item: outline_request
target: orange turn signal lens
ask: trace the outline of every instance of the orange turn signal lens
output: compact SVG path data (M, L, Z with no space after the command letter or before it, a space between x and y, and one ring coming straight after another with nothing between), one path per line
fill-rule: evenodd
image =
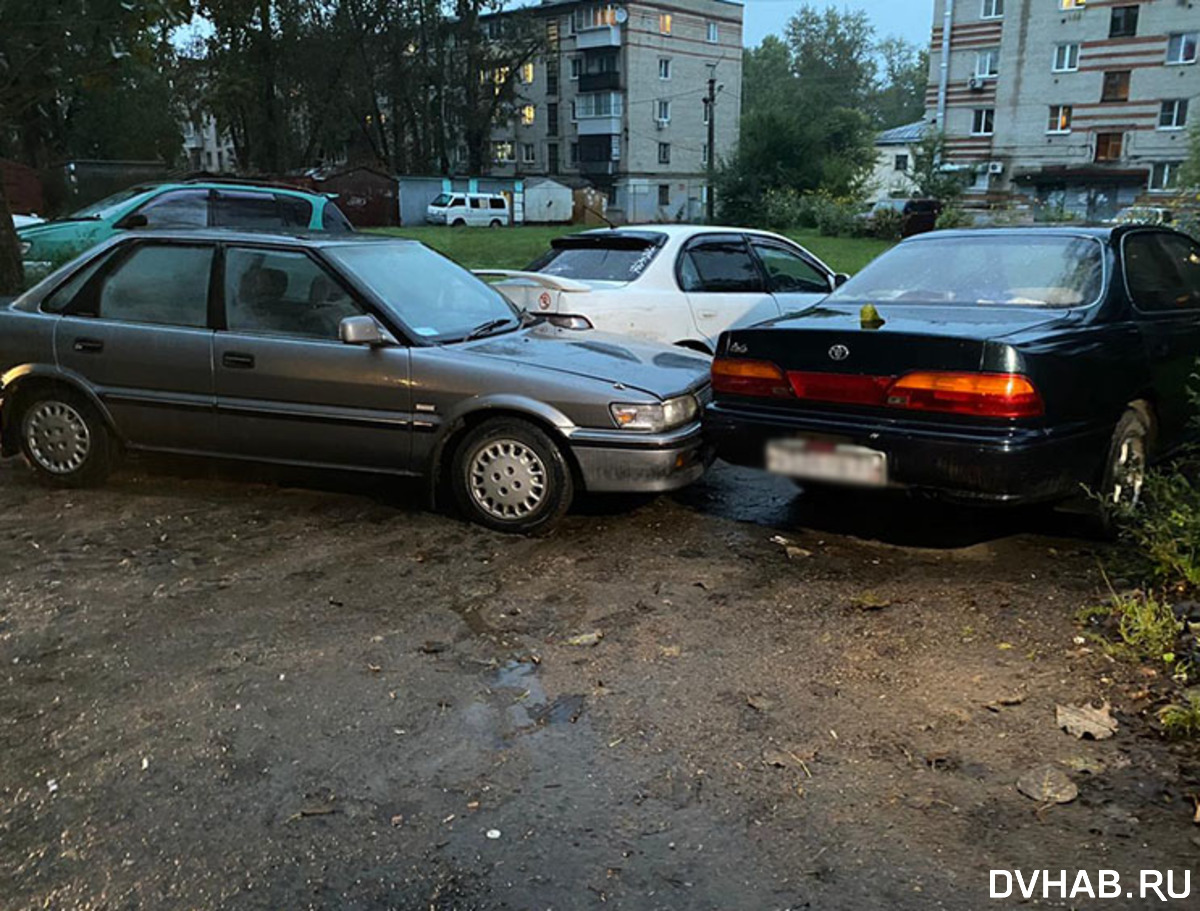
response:
M904 375L888 389L886 404L891 407L990 417L1017 418L1037 417L1044 414L1044 404L1035 386L1026 376L1009 373L971 373L920 371Z

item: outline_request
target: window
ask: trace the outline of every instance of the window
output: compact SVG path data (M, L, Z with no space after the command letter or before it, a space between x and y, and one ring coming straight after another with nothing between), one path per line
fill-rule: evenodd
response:
M1002 18L1004 13L1004 4L1003 0L982 0L982 5L981 18L990 19Z
M701 165L707 166L709 162L709 147L708 143L702 143L701 150Z
M1200 245L1181 237L1156 231L1140 231L1128 235L1122 245L1129 291L1138 309L1153 312L1172 312L1200 308Z
M658 100L656 107L656 117L659 122L669 122L671 115L671 102L668 100Z
M476 196L470 196L468 199L470 208L476 210L485 208L485 201L483 198Z
M570 80L578 80L582 72L583 64L582 58L578 57L572 57L570 60Z
M573 14L573 21L574 31L579 32L594 28L600 28L606 26L612 26L616 24L616 7L610 4L587 6L576 9Z
M620 116L623 108L621 95L617 93L590 93L578 96L577 101L573 102L574 114L575 118L608 117Z
M1058 134L1070 133L1073 115L1073 107L1069 105L1052 105L1049 109L1049 119L1047 133Z
M1162 101L1159 123L1159 128L1166 130L1182 129L1186 126L1187 120L1189 103L1188 99L1174 99Z
M328 233L340 234L353 233L354 227L333 201L327 201L323 207L321 221L323 230Z
M498 196L493 196L488 199L488 208L495 210L507 210L507 202L505 198ZM532 146L528 147L532 149Z
M527 62L522 65L520 72L520 78L522 83L528 85L533 84L535 76L533 62Z
M1059 4L1059 8L1065 11L1070 10L1083 9L1086 5L1086 0L1060 0Z
M363 312L320 265L303 253L294 251L231 248L226 252L225 272L226 323L229 331L321 338L332 341L339 339L340 320Z
M670 35L672 32L672 16L668 13L662 13L659 17L659 32L664 35Z
M1138 5L1117 6L1112 9L1110 23L1109 38L1128 37L1134 37L1137 33L1139 9Z
M559 173L559 147L558 143L548 143L547 148L547 169L548 173L554 175Z
M1104 73L1103 87L1101 101L1110 103L1115 102L1127 102L1129 98L1130 88L1131 71L1109 71Z
M536 110L534 105L523 105L520 111L520 117L522 125L529 126L534 124L536 116Z
M830 282L826 275L794 251L780 245L767 242L752 241L751 244L766 272L768 281L768 289L774 293L812 293L827 294L830 289Z
M1179 173L1183 162L1174 161L1172 162L1158 162L1153 165L1149 188L1153 191L1161 191L1172 190L1178 187Z
M576 100L572 100L570 103L571 119L571 123L577 122L578 118L578 109Z
M297 197L253 192L223 190L219 192L214 203L213 222L217 226L258 230L307 229L311 221L312 207L308 201Z
M977 78L995 78L999 72L999 60L1000 52L998 47L977 51L975 73Z
M907 172L909 164L909 155L903 153L894 155L894 171L899 172Z
M492 157L493 162L498 163L510 162L513 161L514 155L513 143L510 141L494 141L491 143Z
M99 293L96 310L100 318L118 321L200 328L208 327L209 284L213 252L211 247L191 247L171 245L139 245L104 281Z
M719 43L719 30L718 23L709 20L706 24L706 41L713 44Z
M665 165L670 164L671 158L671 148L669 143L659 142L658 145L658 163Z
M529 270L572 279L628 282L638 277L655 258L667 239L663 235L646 233L632 234L614 232L605 234L586 234L564 237L556 241L552 249L530 265Z
M559 131L559 123L558 119L559 107L557 103L547 103L547 134L551 136L557 136Z
M1111 162L1120 160L1123 153L1124 133L1118 132L1098 133L1096 139L1095 162Z
M574 167L578 166L579 156L579 142L571 142L569 146L569 166Z
M1080 49L1080 43L1056 44L1053 65L1053 72L1074 72L1078 70Z
M534 143L522 143L522 162L526 164L532 164L536 162L536 151Z
M559 93L559 77L560 73L557 58L546 63L546 94L549 96L557 96Z
M994 131L994 109L990 108L984 109L974 109L973 116L972 135L993 135Z
M610 155L612 161L619 161L621 158L621 139L619 135L614 134L611 136Z
M1200 43L1200 33L1196 32L1188 33L1174 33L1169 36L1166 63L1170 65L1178 65L1193 64L1197 62L1198 47Z
M762 292L764 288L762 277L744 241L740 238L719 236L690 243L679 260L679 278L682 289L687 292L722 293L745 293Z
M670 205L670 187L666 184L660 184L658 187L658 205L661 207L665 207Z
M671 60L668 58L660 58L658 61L658 74L660 80L669 80L671 77Z
M706 98L702 101L703 111L702 117L704 125L708 125L711 117L711 102Z
M114 254L111 250L93 258L86 266L80 269L67 281L62 284L43 300L40 310L47 313L61 313L72 304L75 298L88 282Z
M154 199L138 210L138 214L145 216L147 227L206 227L208 223L208 192L200 189L167 193Z

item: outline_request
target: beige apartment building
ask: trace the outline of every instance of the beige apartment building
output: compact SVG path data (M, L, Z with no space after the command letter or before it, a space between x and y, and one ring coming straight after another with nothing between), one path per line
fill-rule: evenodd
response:
M1143 194L1171 190L1186 154L1188 130L1200 115L1200 0L935 0L927 120L945 130L949 165L971 171L972 183L968 199L979 201L1010 199L1016 193L1088 218L1105 218Z
M548 50L519 73L519 100L513 119L492 131L492 176L545 176L592 184L608 193L610 206L627 222L700 220L704 214L709 156L714 150L718 160L731 153L737 140L741 109L743 5L729 0L670 0L666 2L595 3L578 0L544 0L536 11L545 24ZM716 104L707 104L710 78L715 80ZM713 118L713 151L709 149L709 116Z

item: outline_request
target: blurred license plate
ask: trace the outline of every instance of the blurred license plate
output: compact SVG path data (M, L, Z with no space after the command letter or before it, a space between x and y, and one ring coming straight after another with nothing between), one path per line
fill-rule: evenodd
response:
M827 481L864 486L884 486L888 483L886 453L855 445L814 443L806 440L776 440L768 443L766 450L766 465L769 472L806 480Z

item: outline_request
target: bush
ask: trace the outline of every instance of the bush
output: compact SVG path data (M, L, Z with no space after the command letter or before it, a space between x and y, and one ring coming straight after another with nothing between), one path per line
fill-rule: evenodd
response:
M806 197L807 211L806 216L822 235L834 237L845 237L854 236L860 230L861 221L858 217L858 207L853 200L837 199L822 193L815 193Z
M801 225L807 216L807 205L804 197L792 188L771 188L763 194L761 222L764 226L777 230L787 230Z
M956 206L946 206L938 217L935 226L937 230L971 227L974 223L974 218L966 213L960 208Z
M1200 588L1200 484L1189 478L1184 464L1177 464L1148 472L1140 506L1119 520L1121 536L1131 547L1126 559L1129 573L1148 582L1190 590Z
M872 217L864 223L865 228L864 233L882 240L891 241L898 241L901 237L905 220L905 216L902 211L890 208L883 208L873 213Z

